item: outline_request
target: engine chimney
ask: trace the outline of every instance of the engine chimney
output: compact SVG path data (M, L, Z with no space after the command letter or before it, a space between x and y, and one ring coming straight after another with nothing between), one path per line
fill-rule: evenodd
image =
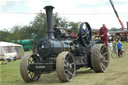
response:
M54 39L54 35L53 24L53 20L52 22L53 18L53 14L52 16L53 12L53 8L55 7L51 6L47 6L43 8L46 10L47 22L48 32L47 30L48 36L48 38L50 38Z

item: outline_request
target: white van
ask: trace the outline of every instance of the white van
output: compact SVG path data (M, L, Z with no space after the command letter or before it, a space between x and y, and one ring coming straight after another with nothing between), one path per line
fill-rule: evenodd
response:
M12 43L4 42L0 42L0 60L11 60L15 58L20 58L24 56L24 51L22 45L20 45Z

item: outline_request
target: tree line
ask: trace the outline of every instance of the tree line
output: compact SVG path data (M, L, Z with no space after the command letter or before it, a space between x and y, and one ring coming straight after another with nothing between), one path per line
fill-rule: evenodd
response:
M0 33L0 41L7 41L11 42L13 40L17 40L32 39L36 39L36 41L37 41L42 38L47 37L47 27L46 18L46 14L41 12L37 14L33 21L28 24L30 25L20 26L15 26L11 28L11 31L5 30L1 30ZM55 25L57 20L59 21L59 25L62 29L69 30L75 33L78 33L78 28L79 22L75 23L76 22L70 22L66 20L66 19L59 16L58 13L54 13L56 14L53 14L53 22L54 22L53 24Z
M46 18L46 14L41 12L37 14L33 21L28 24L30 25L20 26L15 26L11 28L11 31L5 30L1 30L0 33L0 41L6 41L11 42L13 40L18 40L31 39L35 39L33 40L38 42L38 40L40 40L42 38L47 37L47 27ZM63 28L61 29L69 30L74 33L78 33L78 27L80 23L81 22L70 22L66 20L66 19L59 16L58 13L54 13L53 16L53 22L55 23L53 23L55 26L57 19L59 22L59 26ZM108 30L111 31L118 31L122 29L112 28Z

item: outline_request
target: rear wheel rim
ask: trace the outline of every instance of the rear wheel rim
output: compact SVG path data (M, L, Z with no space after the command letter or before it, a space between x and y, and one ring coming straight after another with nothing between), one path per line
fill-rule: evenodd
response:
M92 55L91 53L91 63L93 68L95 72L106 72L108 69L110 60L108 48L107 49L106 45L102 44L96 44L92 47L91 51Z
M105 71L108 66L109 60L108 56L109 54L107 50L106 46L103 45L101 48L100 52L102 56L101 59L100 65L102 70Z

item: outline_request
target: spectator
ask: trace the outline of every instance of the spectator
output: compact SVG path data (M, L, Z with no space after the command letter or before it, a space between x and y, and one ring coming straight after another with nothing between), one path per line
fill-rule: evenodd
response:
M112 42L108 42L110 43L108 44L110 48L111 51L113 51L113 47Z
M121 42L120 41L119 39L117 45L118 51L118 55L119 57L122 56L122 52L120 51L122 51L122 47L123 47Z
M101 40L103 43L104 41L107 46L108 48L108 39L107 32L107 28L104 23L103 25L100 29L99 34L101 38Z
M116 53L116 41L114 39L112 45L113 43L113 52Z

